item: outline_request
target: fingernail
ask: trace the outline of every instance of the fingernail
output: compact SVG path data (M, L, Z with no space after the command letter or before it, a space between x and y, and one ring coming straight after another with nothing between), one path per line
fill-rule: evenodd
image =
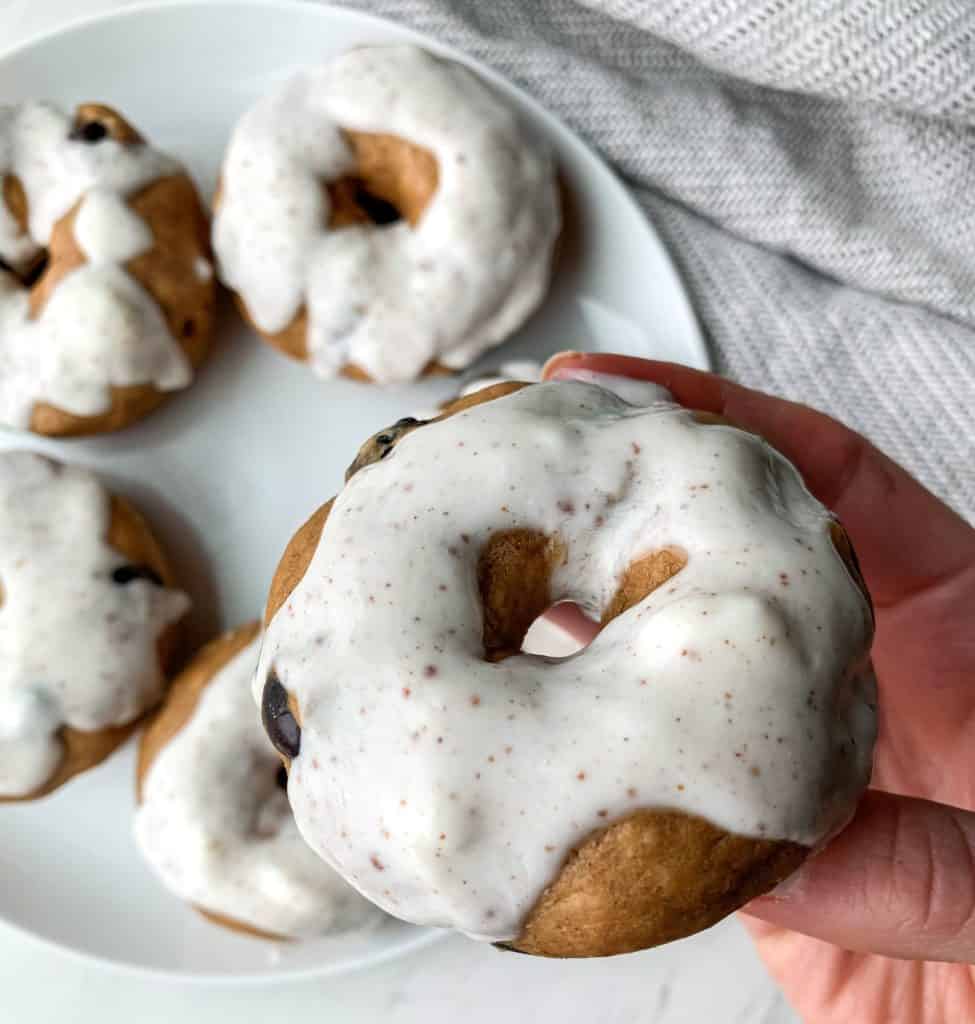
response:
M583 357L584 353L574 350L565 350L554 354L546 361L542 369L541 375L543 380L550 379L549 372L557 363Z

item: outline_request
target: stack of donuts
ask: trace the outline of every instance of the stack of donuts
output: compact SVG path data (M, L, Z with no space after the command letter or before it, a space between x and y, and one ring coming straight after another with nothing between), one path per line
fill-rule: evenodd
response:
M385 913L542 956L602 956L645 948L701 930L781 881L847 822L868 780L876 722L869 600L843 527L809 494L795 468L757 436L676 405L662 389L608 377L543 383L536 364L502 362L498 371L458 381L453 399L428 415L401 419L362 444L340 492L311 515L283 552L261 621L237 626L193 653L184 628L190 601L140 512L86 470L26 450L0 453L0 801L39 800L102 762L140 727L134 840L162 884L213 922L269 940L377 927ZM370 387L400 386L427 375L459 374L516 332L546 296L561 220L556 168L546 144L469 69L411 46L365 47L295 75L245 113L231 134L209 217L188 173L112 108L86 102L70 117L42 101L0 108L0 424L56 438L123 430L190 385L210 346L219 284L260 337L325 380L344 375ZM524 653L531 624L565 601L593 620L594 641L563 659Z

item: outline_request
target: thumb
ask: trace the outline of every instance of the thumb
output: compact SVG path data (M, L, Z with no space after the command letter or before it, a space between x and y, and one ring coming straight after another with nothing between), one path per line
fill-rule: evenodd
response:
M912 959L975 962L975 813L928 801L871 791L864 797L851 824L820 853L810 858L799 872L770 893L748 904L744 912L771 924L810 935L846 949Z

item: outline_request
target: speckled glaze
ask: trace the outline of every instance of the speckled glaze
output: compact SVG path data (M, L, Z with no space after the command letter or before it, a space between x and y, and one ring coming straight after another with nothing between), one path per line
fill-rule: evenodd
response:
M309 843L364 894L395 915L418 923L450 925L478 938L510 939L571 848L594 830L640 808L672 808L695 814L730 832L814 846L846 822L869 776L875 728L874 686L868 653L873 624L867 602L831 543L829 512L808 493L794 467L759 438L729 426L702 424L651 384L619 383L627 401L592 382L557 382L530 387L407 434L390 457L357 472L336 499L308 572L268 626L255 692L272 669L297 702L302 725L300 754L292 763L290 796L299 826ZM521 655L496 663L484 662L477 556L493 533L524 527L559 537L567 556L552 578L553 599L575 601L598 619L628 566L641 555L666 547L682 549L688 562L679 574L607 625L586 650L563 660Z
M186 355L171 335L157 303L123 267L126 262L152 246L153 236L145 222L125 204L127 195L180 168L174 161L145 144L123 145L108 137L93 144L71 137L72 122L65 114L42 102L0 107L0 182L10 175L22 185L27 200L28 230L23 232L5 203L0 200L0 423L26 429L35 403L43 402L83 417L104 412L111 403L111 387L150 383L163 392L183 388L191 382L192 370ZM24 271L49 243L54 226L80 202L74 225L75 239L88 260L59 284L37 317L31 315L27 288L3 264L15 271Z
M324 67L301 72L246 113L234 131L223 168L220 206L215 216L213 240L223 282L239 293L258 328L270 334L285 329L304 307L308 314L308 360L319 375L330 378L352 363L380 384L414 379L434 360L452 369L462 368L513 332L541 301L548 283L552 250L561 223L552 157L509 108L468 70L411 46L359 47ZM438 163L438 187L415 230L402 221L384 228L371 225L328 230L328 194L323 185L352 171L353 157L342 135L342 129L393 135L430 150Z
M298 938L373 926L383 919L378 909L364 900L310 850L296 828L286 794L275 781L282 764L264 734L249 691L260 648L259 636L221 668L208 684L188 722L153 761L145 780L135 822L135 835L142 854L169 889L188 902L264 932Z
M41 787L55 771L63 752L58 732L64 724L85 732L130 722L159 699L164 684L156 644L165 627L182 617L190 605L187 596L140 578L121 584L112 580L113 571L126 563L124 557L105 542L110 518L110 496L91 473L25 452L7 452L0 455L0 797L24 796Z

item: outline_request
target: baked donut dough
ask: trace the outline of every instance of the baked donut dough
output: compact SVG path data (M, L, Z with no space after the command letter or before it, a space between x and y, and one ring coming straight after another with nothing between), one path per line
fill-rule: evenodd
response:
M532 954L593 957L632 951L692 934L775 885L847 822L869 777L876 726L871 607L841 526L807 491L793 465L754 435L675 405L655 386L603 377L600 382L504 383L460 400L432 423L403 422L364 445L343 491L298 531L280 563L268 600L265 641L255 685L271 738L291 763L290 799L308 843L360 890L391 913L417 923L444 925ZM562 600L575 601L603 626L588 648L564 660L519 654L523 637L536 617Z
M222 280L235 293L245 316L265 339L327 379L340 374L387 385L411 380L425 373L459 370L514 332L541 301L547 289L560 216L554 164L548 149L491 89L462 65L434 57L414 45L360 47L322 67L301 72L248 111L235 128L224 162L214 221L213 241Z
M383 919L379 911L356 893L309 849L296 828L286 795L287 776L279 758L267 740L250 693L260 645L259 625L253 623L221 636L205 647L174 681L164 704L141 739L137 771L138 806L134 831L141 852L166 887L220 925L270 938L300 938L373 926Z
M208 348L213 318L215 283L210 257L207 220L193 183L177 162L151 147L114 109L96 104L79 105L72 119L46 103L25 103L0 110L0 423L52 436L99 433L119 429L149 413L172 391L188 387Z
M28 452L0 452L0 801L41 797L103 760L131 734L141 715L158 701L179 654L179 624L190 606L188 597L175 589L169 564L142 518L126 500L109 494L91 472L55 462Z

